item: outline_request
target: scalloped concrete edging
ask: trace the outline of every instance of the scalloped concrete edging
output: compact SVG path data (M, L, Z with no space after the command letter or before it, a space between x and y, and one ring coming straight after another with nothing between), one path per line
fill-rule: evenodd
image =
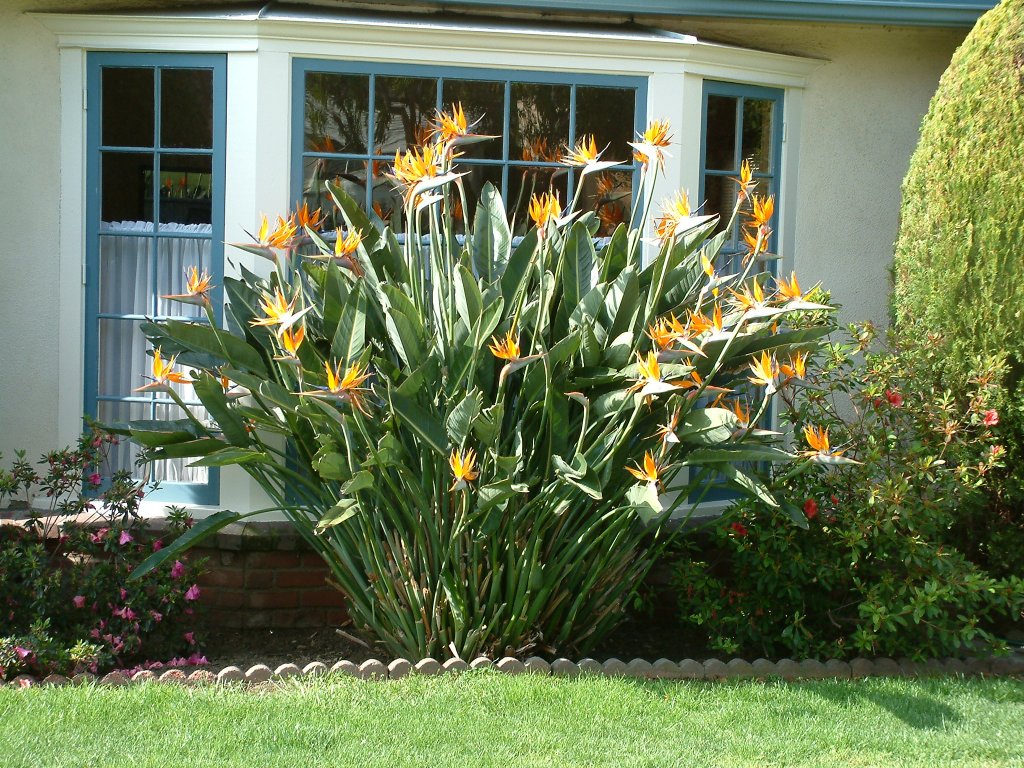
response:
M813 659L798 661L786 658L774 662L761 658L751 662L737 658L725 662L715 658L704 660L685 659L677 663L663 657L652 662L639 658L624 662L613 657L602 663L588 657L577 662L562 657L550 662L533 656L524 661L509 656L495 660L480 656L468 663L460 659L449 659L443 662L428 658L412 662L401 657L387 664L374 658L358 664L344 659L329 667L321 662L311 662L302 668L290 663L273 668L258 663L245 671L232 664L216 672L202 668L188 674L177 668L158 675L151 671L141 671L128 678L121 672L113 671L100 678L86 672L70 678L54 674L41 680L22 674L5 685L19 688L91 684L114 686L151 682L191 685L206 684L253 684L330 675L344 675L363 680L393 680L415 675L432 676L457 674L472 670L491 669L504 674L526 674L570 678L584 676L624 677L649 680L706 681L780 679L786 681L809 680L853 680L874 677L921 678L939 676L989 677L1024 676L1024 655L1016 654L1008 657L928 660L919 663L906 658L896 660L889 658L817 661Z

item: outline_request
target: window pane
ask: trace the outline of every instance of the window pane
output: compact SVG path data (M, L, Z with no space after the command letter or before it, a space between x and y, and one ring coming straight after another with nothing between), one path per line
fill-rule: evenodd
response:
M160 128L161 146L181 148L211 148L213 133L213 71L208 69L187 70L183 69L164 69L161 73L161 124Z
M149 68L117 68L107 67L102 70L102 144L109 146L153 147L154 139L154 70Z
M538 167L518 167L509 168L509 198L506 202L506 207L514 217L514 234L521 235L532 225L528 215L528 206L532 195L551 191L557 195L564 210L567 203L566 194L567 172L565 168Z
M102 157L102 192L101 217L104 222L137 221L153 221L153 155L149 153L125 153L105 152Z
M174 300L161 298L168 295L181 295L187 293L187 274L194 265L200 277L204 271L208 274L213 272L211 258L212 240L208 237L167 237L157 238L155 242L156 254L156 314L162 317L205 317L202 306ZM211 229L208 225L197 224L193 225L183 225L182 229L208 235Z
M443 83L443 109L450 110L453 103L461 104L468 124L473 126L472 133L497 136L499 138L474 144L470 144L460 148L465 158L502 159L502 141L501 137L504 132L504 83L496 82L466 81L445 79Z
M460 172L469 172L462 178L466 189L467 204L469 207L468 218L471 222L475 214L481 191L485 183L490 182L500 193L502 186L502 167L492 165L474 165L466 163L459 166ZM453 215L457 231L464 232L464 222L467 217L462 215L461 204L457 191L453 188L455 211Z
M367 160L336 160L325 158L306 158L304 165L304 178L301 202L308 204L311 211L319 207L327 222L325 230L343 226L343 219L338 213L331 197L325 186L328 181L338 185L365 208L366 192ZM381 174L385 169L385 163L381 162Z
M735 182L728 177L708 175L705 180L705 199L702 213L708 215L718 214L720 218L719 224L716 228L716 232L723 231L730 217L736 201L737 188Z
M126 423L130 421L147 420L152 418L152 405L148 403L133 402L99 401L97 417L100 422L106 424ZM107 466L103 471L103 476L109 476L118 471L127 470L132 472L134 477L141 477L141 468L136 468L135 464L142 447L133 441L121 438L116 446L112 446L107 458Z
M585 87L581 86L577 88L576 105L576 142L586 135L594 135L599 150L610 144L604 159L628 161L630 154L628 144L634 137L635 91L631 89Z
M569 118L570 90L569 86L525 83L513 83L511 97L510 134L510 158L556 160L564 147L569 141Z
M176 459L153 462L148 468L151 474L148 480L166 483L176 482L204 484L208 482L209 469L205 467L190 467L186 466L194 459ZM175 404L166 404L158 403L155 407L155 418L162 420L172 420L188 418L180 407ZM201 421L209 418L206 410L200 407L192 407L191 411Z
M147 342L140 330L141 321L105 319L99 321L99 332L98 395L103 396L124 397L132 395L132 390L147 383L143 376L152 373L152 360L146 356Z
M737 99L733 97L709 95L707 104L706 125L706 169L737 171L736 156L736 137Z
M166 155L161 155L159 216L161 224L173 223L186 224L211 224L211 213L212 181L212 157L208 155ZM176 227L160 227L174 231Z
M101 234L105 232L130 232L132 227L122 227L119 223L101 230L99 241L99 309L101 313L146 315L152 311L151 301L150 250L152 238L127 236L116 234Z
M769 100L757 99L745 99L743 115L742 151L745 158L750 158L752 164L757 170L767 173L773 173L771 151L772 121L773 115L773 102Z
M363 75L350 75L327 73L308 73L306 77L304 141L306 151L325 152L367 153L369 76Z
M598 235L603 236L612 234L619 223L628 223L631 211L633 174L631 171L605 171L598 174L591 174L584 177L581 204L582 210L595 210L601 223Z
M393 157L396 151L405 149L409 146L423 143L427 138L427 127L434 117L437 106L437 81L433 78L391 77L376 77L375 82L375 145L374 154Z

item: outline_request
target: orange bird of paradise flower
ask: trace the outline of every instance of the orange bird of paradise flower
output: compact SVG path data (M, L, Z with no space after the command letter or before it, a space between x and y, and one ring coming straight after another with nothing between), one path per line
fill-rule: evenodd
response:
M637 142L628 142L635 149L634 158L646 168L652 163L656 163L660 168L664 170L664 161L667 154L664 150L670 145L672 138L670 134L670 125L668 121L655 120L647 128L643 134L639 134Z
M184 294L165 295L161 298L192 304L204 305L209 302L208 292L211 288L210 284L211 278L204 269L201 276L195 266L191 266L186 271L186 290Z
M292 326L305 314L311 310L312 306L295 313L295 307L298 297L298 293L288 302L279 286L273 296L265 292L262 293L261 306L266 317L251 321L252 326L279 326L276 334L280 335Z
M763 351L760 356L749 363L749 367L753 375L747 378L753 383L760 386L773 386L778 372L778 368L775 360L769 355L767 351Z
M655 222L655 229L657 237L663 242L673 238L689 223L691 216L691 208L687 192L679 189L674 196L662 204L661 215Z
M455 480L449 491L461 490L468 487L469 482L476 480L480 474L476 467L477 456L473 448L465 451L453 450L449 458L449 463Z
M529 203L528 214L538 229L540 236L544 236L547 224L551 221L557 220L561 213L561 205L558 198L554 193L548 192L539 195L533 194Z
M316 397L323 397L349 403L365 415L369 415L364 403L365 395L370 389L361 386L371 375L366 368L358 363L354 363L346 368L343 362L338 361L333 367L328 360L325 365L327 383L325 388L317 386L314 390L297 393L301 395L308 395Z
M139 392L154 390L170 390L169 383L185 384L189 383L189 379L183 374L173 370L177 356L171 356L165 363L161 354L161 348L157 347L153 352L152 376L153 381L137 388L132 391Z
M660 474L662 469L658 464L652 452L648 449L645 453L642 466L637 462L635 467L625 466L626 470L637 479L644 482L660 485Z
M487 346L495 357L512 362L520 359L521 350L518 342L518 338L514 328L508 331L503 340L496 337L492 337L492 344Z

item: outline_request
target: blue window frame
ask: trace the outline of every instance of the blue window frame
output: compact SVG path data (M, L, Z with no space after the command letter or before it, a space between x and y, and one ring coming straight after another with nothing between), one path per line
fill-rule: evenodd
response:
M335 179L396 231L401 231L401 208L391 180L386 176L396 152L423 141L427 124L438 110L460 102L470 123L478 121L476 132L500 137L466 147L457 164L466 172L467 205L474 206L478 190L488 181L500 190L519 229L525 227L526 209L532 191L556 191L565 205L568 190L574 189L575 173L556 162L564 147L593 134L600 147L610 143L607 158L624 158L622 165L587 179L580 207L597 210L609 235L620 218L628 218L633 191L637 188L638 166L631 158L627 144L642 127L646 111L647 80L639 77L531 72L434 66L295 59L293 71L292 198L322 209L330 224L340 226L323 189L323 181Z
M87 128L85 406L88 415L106 423L183 417L174 401L162 393L136 391L152 370L147 343L138 328L143 321L173 318L203 322L199 309L161 297L184 292L185 270L193 266L210 274L217 289L212 296L217 322L221 320L223 270L226 61L225 55L106 53L90 53L87 62ZM160 461L149 467L149 479L158 480L161 488L150 498L171 502L215 504L220 496L217 471L187 467L185 461ZM111 469L133 469L138 447L122 443L111 456ZM175 385L181 398L190 405L199 405L189 385ZM202 419L202 408L191 409Z
M703 85L699 199L704 201L704 212L720 214L722 218L719 232L725 229L736 201L737 184L732 179L737 178L742 160L749 159L759 182L754 194L776 196L776 211L781 209L780 194L784 91L777 89L706 80ZM721 272L733 273L741 269L741 260L745 251L741 235L742 220L738 217L721 253L730 260L718 267ZM731 501L741 495L717 475L708 480L708 486L692 494L691 499L707 503ZM778 251L778 234L774 231L767 245L769 252ZM766 270L776 275L777 260L772 260L766 263ZM763 419L770 424L772 416L770 407Z

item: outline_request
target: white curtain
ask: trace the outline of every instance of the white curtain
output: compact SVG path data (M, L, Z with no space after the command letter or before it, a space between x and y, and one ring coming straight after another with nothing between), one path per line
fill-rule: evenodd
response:
M133 233L153 233L153 223L142 221L101 222L99 236L99 312L119 315L158 316L200 316L200 307L159 298L164 295L185 293L186 271L194 265L200 272L211 271L212 226L208 224L160 224L160 233L170 233L172 237L133 236ZM149 345L139 330L140 320L100 319L99 328L98 395L121 397L145 395L131 391L147 382L152 372L152 360L146 353ZM207 483L207 468L187 468L188 460L167 460L155 463L146 468L135 468L138 446L127 444L118 447L111 455L111 471L130 469L138 476L148 470L150 480L168 482ZM100 400L99 421L123 421L154 418L152 404L140 402L117 402ZM172 402L165 404L158 401L155 407L155 419L184 418L180 408ZM172 385L185 402L197 400L190 385ZM205 409L194 405L191 410L201 420L208 418Z

